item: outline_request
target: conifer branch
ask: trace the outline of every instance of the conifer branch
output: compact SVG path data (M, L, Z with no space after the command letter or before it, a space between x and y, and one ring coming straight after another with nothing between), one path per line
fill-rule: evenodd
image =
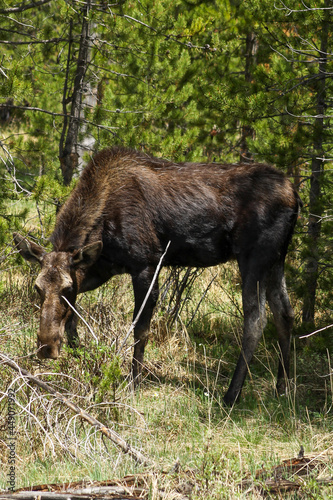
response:
M43 113L56 117L63 117L67 116L66 114L49 111L41 108L29 106L24 106L8 104L4 104L0 104L0 109L3 108L7 108L18 109L26 111L34 111ZM115 135L115 133L111 130L116 130L120 127L111 127L103 125L101 125L81 117L80 118L80 123L84 123L103 130L109 131ZM117 112L118 114L118 111L114 111Z

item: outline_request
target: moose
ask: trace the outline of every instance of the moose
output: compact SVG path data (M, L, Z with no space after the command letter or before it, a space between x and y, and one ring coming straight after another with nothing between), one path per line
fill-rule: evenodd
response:
M265 304L267 299L275 321L279 344L279 365L277 379L277 391L284 392L289 370L290 339L294 315L287 292L284 274L284 262L302 201L291 183L282 172L267 164L176 163L125 148L115 147L97 152L83 171L77 185L58 213L54 230L50 238L54 250L48 252L41 246L15 232L13 241L25 260L39 263L41 267L35 286L41 298L40 323L38 334L38 357L56 359L59 355L65 331L70 345L78 345L74 308L77 295L98 287L117 274L126 273L131 275L135 299L134 318L146 297L146 302L134 330L134 349L132 365L133 380L139 384L152 314L159 295L158 280L152 282L164 253L163 266L182 266L203 267L214 266L233 259L237 261L241 275L244 324L241 352L230 385L224 397L225 404L233 405L239 397L251 361L265 325Z

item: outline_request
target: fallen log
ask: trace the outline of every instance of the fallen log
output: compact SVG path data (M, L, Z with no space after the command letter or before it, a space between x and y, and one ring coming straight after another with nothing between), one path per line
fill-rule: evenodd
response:
M112 500L141 500L140 497L126 494L125 490L120 488L108 488L107 491L101 492L99 497L96 493L88 493L86 494L70 492L59 493L49 492L37 492L25 491L17 493L0 494L0 500L70 500L105 500L103 499Z
M13 492L0 492L0 500L147 500L152 496L153 479L162 476L155 473L144 473L136 475L129 475L117 480L95 481L84 480L75 482L43 484L21 488ZM161 500L164 498L176 500L190 500L192 490L194 486L193 482L188 480L186 475L186 480L180 483L177 481L173 486L171 491L165 490L162 484L160 484L155 496Z

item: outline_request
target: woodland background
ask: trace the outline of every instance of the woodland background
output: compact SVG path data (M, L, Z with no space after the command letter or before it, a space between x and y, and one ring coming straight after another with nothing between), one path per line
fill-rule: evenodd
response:
M299 441L299 419L305 400L311 410L306 417L306 429L311 429L320 419L328 443L332 436L332 379L331 360L333 348L332 322L333 274L333 135L331 125L333 117L333 6L329 0L213 0L121 0L117 2L82 0L0 1L0 287L1 299L0 350L18 356L14 338L22 348L21 355L26 356L34 350L38 314L27 305L37 300L32 291L36 270L23 263L13 247L11 233L16 229L47 247L57 210L73 188L83 167L94 152L110 145L122 145L177 161L268 162L285 171L299 192L304 204L286 262L288 287L296 313L295 337L318 332L303 342L298 358L303 388L282 413L269 405L269 426L274 420L292 422L292 439L285 436L285 442ZM230 300L230 316L226 330L241 332L240 291L235 272L227 266L225 271L217 270L217 281L212 274L207 277L199 296L193 286L200 288L201 272L177 270L166 277L165 288L173 290L168 306L162 305L156 316L157 338L162 337L160 319L166 311L172 314L162 329L177 328L191 323L195 335L200 331L208 345L213 336L216 359L226 353L215 329L200 310L209 296ZM72 360L70 352L65 350L65 358L52 368L67 374L70 362L73 376L83 379L99 402L108 398L118 402L121 360L106 367L107 345L85 358ZM124 303L123 297L129 286L119 279L83 304L90 315L97 314L101 328L118 328L127 317L129 321L132 304ZM204 444L202 467L216 466L217 457ZM34 436L30 453L45 457L46 451L36 452L43 438ZM196 343L203 365L209 362L201 343ZM120 412L113 406L107 415L119 423ZM214 403L223 411L212 395L208 409L210 427ZM208 382L201 384L200 401L206 401ZM176 318L180 308L188 314L187 320ZM186 300L197 297L191 312ZM2 382L12 383L12 376L8 372ZM245 395L244 409L254 403ZM153 344L153 358L162 355ZM231 285L228 289L219 288L223 280ZM180 301L180 290L185 290L185 302ZM164 432L168 435L170 422L165 422ZM226 461L234 463L233 453ZM209 373L216 373L214 362ZM312 434L308 443L317 441ZM235 357L239 351L235 342ZM229 366L226 376L233 372Z
M10 212L8 200L20 199L23 208L25 200L33 200L40 209L46 203L51 210L63 202L91 152L116 143L179 161L190 160L215 161L267 161L286 171L298 188L304 203L301 222L298 228L299 244L293 284L297 296L302 302L302 322L314 323L315 317L331 317L332 285L332 137L331 124L333 107L332 58L333 45L332 34L333 8L328 0L308 2L251 0L245 1L123 1L112 3L101 1L42 1L35 2L0 1L1 30L0 35L1 55L0 67L1 175L2 183L0 213L1 245L8 244L10 239L8 230L24 224L24 217ZM43 221L44 227L36 228L36 237L47 238L49 231L47 223ZM6 251L2 250L1 261L6 257Z

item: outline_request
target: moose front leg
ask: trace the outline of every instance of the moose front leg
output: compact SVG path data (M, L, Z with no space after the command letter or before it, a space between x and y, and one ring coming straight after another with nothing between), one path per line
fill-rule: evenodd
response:
M133 319L136 323L134 330L134 349L132 365L132 373L134 385L138 386L141 380L141 375L144 356L144 352L148 339L150 324L154 308L156 304L159 293L158 280L157 278L148 296L147 295L150 286L154 277L155 269L156 268L148 267L132 277L135 301L135 306ZM146 303L140 313L139 312L144 302Z
M65 325L65 329L69 347L73 349L76 349L79 345L79 338L77 330L78 316L72 311L70 316L67 321Z

